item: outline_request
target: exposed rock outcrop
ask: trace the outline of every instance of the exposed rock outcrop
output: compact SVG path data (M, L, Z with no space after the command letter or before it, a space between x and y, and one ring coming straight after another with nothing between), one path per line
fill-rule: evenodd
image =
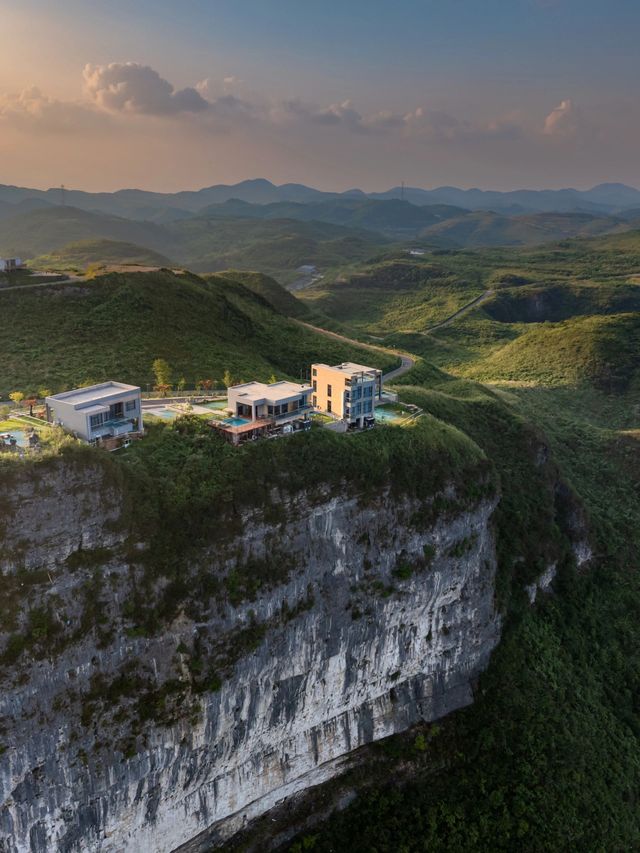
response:
M202 552L190 563L187 584L197 575L214 578L223 590L185 610L151 638L127 629L138 569L118 546L117 494L101 482L98 470L84 492L74 472L53 467L50 482L18 484L6 529L14 530L12 511L31 535L29 571L47 565L48 580L34 584L29 605L49 610L60 627L55 654L33 661L28 649L4 666L0 697L0 851L139 851L206 850L287 796L338 774L356 747L403 730L420 720L432 720L471 702L473 681L486 666L500 635L500 618L494 606L495 546L491 520L496 498L482 498L473 507L456 502L453 492L445 496L446 511L435 512L432 502L382 496L366 503L349 492L309 504L304 496L283 497L283 521L269 522L257 512L245 513L240 534ZM256 596L235 581L271 566ZM102 634L81 631L86 607L97 607ZM39 525L34 524L43 497L55 501L66 522L56 527L56 512L45 512ZM67 557L80 547L95 549L94 565L74 565ZM19 612L16 631L30 617Z

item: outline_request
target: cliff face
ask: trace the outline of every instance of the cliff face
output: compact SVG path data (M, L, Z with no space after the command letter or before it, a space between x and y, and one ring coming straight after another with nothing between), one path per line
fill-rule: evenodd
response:
M125 628L139 570L118 548L117 493L101 482L98 470L86 495L74 472L59 466L46 475L50 482L17 483L14 503L4 507L5 530L29 529L31 542L25 577L34 574L27 604L16 615L13 634L34 622L27 607L49 612L56 652L36 660L27 649L5 658L0 689L0 851L140 851L205 850L287 796L338 774L357 747L470 703L472 681L484 669L499 638L500 620L494 608L495 545L491 525L495 499L484 498L469 508L452 493L439 496L439 512L432 502L392 498L387 494L365 503L355 494L327 495L312 505L302 496L281 498L284 521L269 522L257 512L244 514L240 532L215 548L202 549L188 567L187 584L195 577L223 581L225 592L187 607L151 638ZM36 526L40 494L55 494L57 510ZM100 632L82 630L88 606L97 610ZM263 578L258 595L245 589L252 571ZM68 520L57 529L52 516ZM84 546L84 561L72 552Z

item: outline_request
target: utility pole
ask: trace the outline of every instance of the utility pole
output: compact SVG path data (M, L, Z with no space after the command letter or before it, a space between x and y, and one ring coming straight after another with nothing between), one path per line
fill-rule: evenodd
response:
M401 183L401 200L404 200L404 195L405 183L403 180Z
M65 207L65 198L66 190L64 184L61 184L60 187L61 205Z

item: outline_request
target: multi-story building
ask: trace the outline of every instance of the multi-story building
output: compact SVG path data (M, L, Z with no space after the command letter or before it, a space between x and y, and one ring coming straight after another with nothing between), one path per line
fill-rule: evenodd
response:
M348 362L334 366L318 363L311 365L311 375L313 391L312 401L315 408L328 413L352 426L361 427L371 425L373 421L376 402L380 398L382 391L382 372L377 369L353 363Z
M298 428L307 428L311 425L308 417L312 410L311 398L312 388L309 384L300 384L282 380L271 384L254 381L228 388L228 408L232 415L221 422L212 421L211 425L225 433L234 444L256 437L281 432L290 432Z
M47 397L45 401L48 422L58 424L84 441L94 443L143 431L143 421L141 405L141 392L139 387L113 381L98 384L65 392Z

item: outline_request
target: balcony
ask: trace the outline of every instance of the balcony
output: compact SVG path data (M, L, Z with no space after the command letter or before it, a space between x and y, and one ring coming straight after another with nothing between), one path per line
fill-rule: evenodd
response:
M100 425L91 428L91 433L92 437L117 436L123 435L135 431L136 427L135 421L122 418L114 418L103 421Z
M311 404L307 404L296 409L278 414L271 415L268 417L273 417L277 422L286 419L296 418L305 416L312 412L313 408Z

